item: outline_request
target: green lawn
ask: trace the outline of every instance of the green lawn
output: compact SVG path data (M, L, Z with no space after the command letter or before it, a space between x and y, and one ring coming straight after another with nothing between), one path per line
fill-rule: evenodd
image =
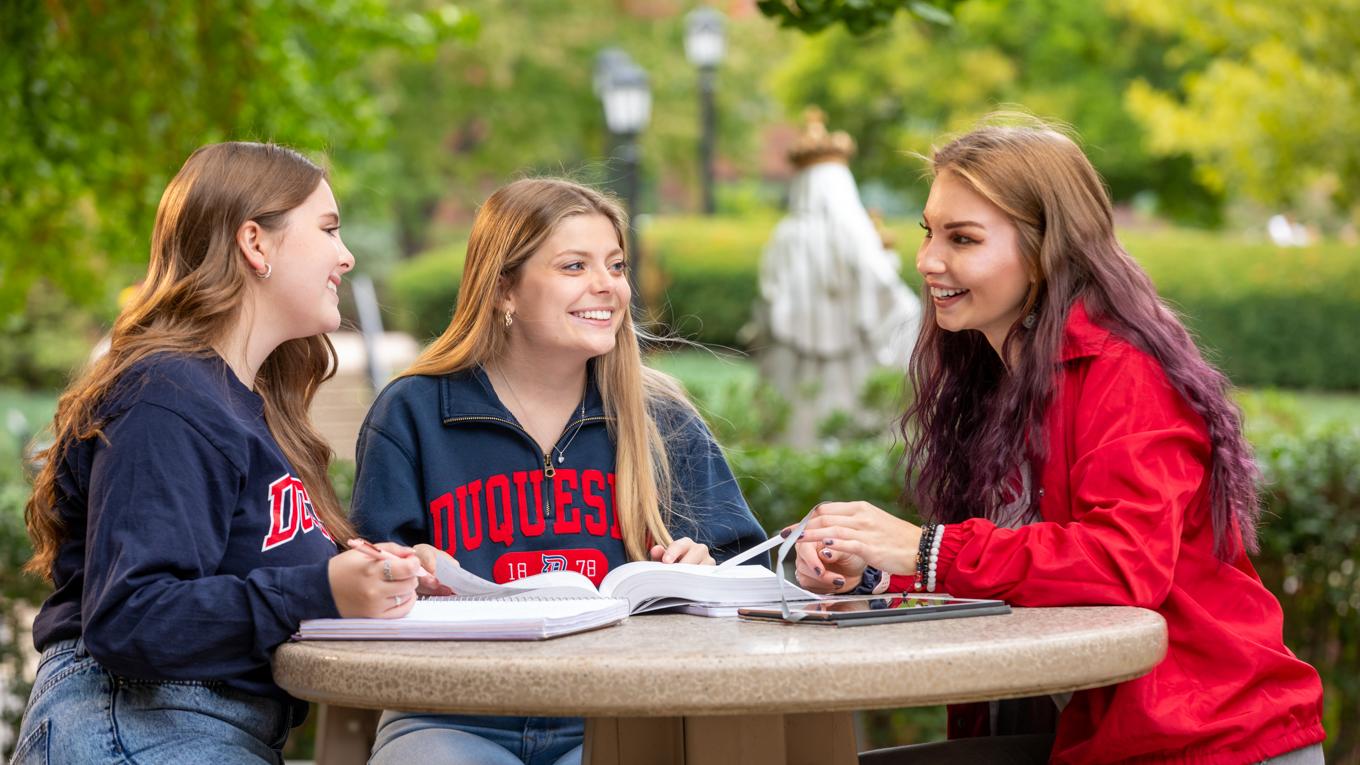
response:
M698 383L707 386L726 386L731 383L752 384L757 380L758 370L750 357L736 351L711 351L700 348L656 353L648 358L649 365L678 378L688 386L693 387Z

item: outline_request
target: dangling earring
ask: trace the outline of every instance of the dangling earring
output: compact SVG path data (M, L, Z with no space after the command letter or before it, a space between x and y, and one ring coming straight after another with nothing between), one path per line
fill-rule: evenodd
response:
M504 325L507 330L510 328L513 322L513 315L511 311L507 310L504 315Z
M1037 322L1037 310L1033 310L1022 319L1022 326L1026 329L1032 329Z
M266 263L264 271L256 271L255 273L258 278L263 279L267 279L271 276L272 272L272 264Z

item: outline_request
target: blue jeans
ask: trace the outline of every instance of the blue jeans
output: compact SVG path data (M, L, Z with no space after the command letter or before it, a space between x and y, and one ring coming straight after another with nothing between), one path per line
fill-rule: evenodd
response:
M135 762L144 765L197 762L282 764L281 750L290 727L291 714L286 703L241 692L212 681L140 681L119 677L108 672L85 651L82 640L63 640L44 650L10 765L106 764Z
M580 765L585 722L580 718L513 717L425 714L385 711L380 720L370 765L409 765L420 762L439 763L443 765Z

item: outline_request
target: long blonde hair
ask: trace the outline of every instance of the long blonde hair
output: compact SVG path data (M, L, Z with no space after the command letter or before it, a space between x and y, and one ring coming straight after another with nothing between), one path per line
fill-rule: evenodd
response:
M456 308L448 327L401 376L452 374L498 359L505 351L507 342L498 309L505 287L516 284L520 266L531 257L564 219L578 215L602 214L614 227L620 248L627 254L627 215L617 204L593 189L562 179L541 178L516 181L499 189L479 208L470 236ZM615 506L625 547L631 559L647 559L649 542L665 545L673 541L667 527L674 510L671 503L672 480L666 446L652 410L655 404L673 404L693 411L676 380L641 363L639 336L630 312L624 314L613 350L595 359L593 377L603 399L608 428L616 449Z
M194 152L166 188L157 210L147 275L141 288L113 325L109 351L80 375L61 396L53 423L54 443L36 457L42 466L26 506L25 518L34 553L24 570L49 578L56 553L66 534L58 516L56 479L67 450L79 441L103 435L97 410L119 378L139 361L161 352L209 356L238 321L252 275L235 242L236 232L250 219L271 231L284 226L289 212L303 203L326 176L324 170L298 153L278 145L236 142L204 146ZM288 340L275 349L259 369L254 388L263 399L266 423L293 468L299 473L318 515L334 538L342 542L354 534L326 474L332 451L310 422L307 411L318 386L335 373L335 351L324 335Z

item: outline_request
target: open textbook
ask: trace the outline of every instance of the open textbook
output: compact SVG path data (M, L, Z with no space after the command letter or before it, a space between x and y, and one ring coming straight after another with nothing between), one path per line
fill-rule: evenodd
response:
M438 639L516 640L542 639L613 624L632 614L672 609L703 615L735 615L737 607L767 604L780 601L781 582L774 572L760 565L719 566L639 561L617 566L596 586L585 575L570 571L547 572L500 584L488 581L462 568L455 560L441 557L434 573L440 582L455 591L455 596L422 598L405 617L397 619L319 619L302 621L297 639L403 640ZM813 600L819 597L787 582L781 584L788 600Z
M449 559L441 558L435 572L437 578L457 594L456 599L515 600L554 598L616 599L627 601L627 613L636 614L674 608L694 603L737 606L780 601L781 582L775 573L765 567L754 565L722 566L638 561L618 566L608 573L597 588L585 575L571 571L547 572L499 584L478 577ZM782 583L785 597L791 600L812 600L817 596L792 584Z

